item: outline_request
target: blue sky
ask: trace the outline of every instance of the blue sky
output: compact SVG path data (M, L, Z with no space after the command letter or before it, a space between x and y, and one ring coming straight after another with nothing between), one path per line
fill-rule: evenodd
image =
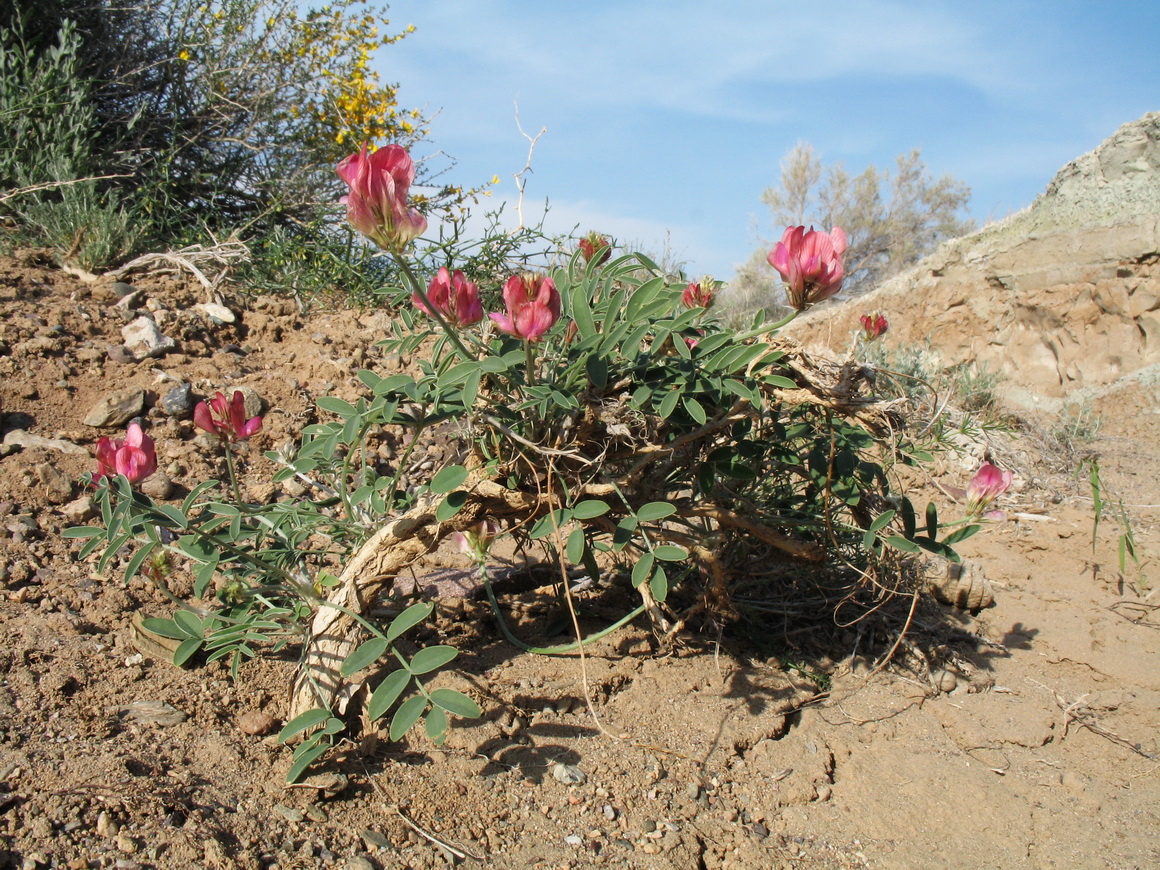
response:
M392 25L414 24L417 32L383 51L377 63L385 80L400 84L400 102L433 114L428 152L441 150L459 162L448 180L469 185L500 175L492 199L514 204L518 193L512 176L524 166L529 144L516 127L514 108L529 135L548 128L537 144L526 191L525 214L538 214L549 200L549 230L597 229L659 254L668 238L675 259L687 262L687 272L728 278L763 238L779 236L759 198L778 178L781 159L798 141L809 140L827 163L843 162L848 170L892 166L896 155L918 147L932 175L952 174L972 187L970 216L983 223L1027 206L1064 164L1099 144L1120 125L1160 107L1160 2L1050 0L1040 2L837 0L818 5L777 0L524 2L513 0L398 0L390 5Z

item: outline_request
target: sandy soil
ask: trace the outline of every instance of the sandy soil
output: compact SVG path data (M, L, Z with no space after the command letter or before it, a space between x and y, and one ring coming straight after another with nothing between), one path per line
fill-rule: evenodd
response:
M335 312L303 316L285 299L226 300L241 322L217 325L193 308L202 290L177 277L141 278L139 299L179 346L162 358L133 363L120 354L121 327L137 314L117 308L110 284L85 285L28 254L0 262L0 631L0 867L437 868L449 865L546 868L1140 868L1160 866L1160 600L1156 562L1120 573L1115 552L1122 527L1105 518L1093 549L1090 491L1069 457L1045 455L1030 434L1002 447L1019 485L1004 501L1010 517L961 548L996 588L997 604L975 616L924 600L894 664L874 673L874 664L896 641L889 619L841 627L771 614L767 630L753 621L722 638L699 636L661 655L646 627L633 626L606 639L586 660L527 656L503 642L484 606L458 598L442 602L426 635L460 647L457 669L439 678L481 700L483 720L457 723L441 750L416 735L397 745L371 735L350 743L303 787L284 787L290 755L271 735L284 718L294 656L250 662L235 683L218 664L182 671L134 645L133 615L166 615L169 607L147 583L98 575L58 533L85 518L78 480L102 431L82 422L100 398L127 387L143 388L164 474L180 489L213 473L188 417L166 415L159 399L181 381L199 397L239 385L253 388L268 406L264 431L247 446L251 498L274 497L262 451L298 435L320 395L358 396L357 367L383 365L373 344L386 322L383 313ZM1160 387L1139 378L1097 399L1101 436L1082 447L1100 454L1104 478L1126 501L1143 559L1157 552ZM534 591L506 598L518 629L532 637L556 616L552 600ZM584 602L600 619L626 611L629 598L615 589ZM968 472L950 462L944 482L962 485ZM917 499L942 498L932 480L918 488Z

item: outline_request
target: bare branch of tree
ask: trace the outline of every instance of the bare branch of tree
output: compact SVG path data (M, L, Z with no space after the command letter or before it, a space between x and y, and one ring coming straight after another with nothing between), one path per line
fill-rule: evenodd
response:
M513 176L515 180L519 195L516 207L518 219L517 232L525 229L525 224L523 212L523 205L526 180L525 176L533 171L531 167L535 147L540 137L547 132L547 127L541 127L540 131L533 138L524 130L520 121L518 103L518 99L515 104L515 121L520 132L529 142L528 156L524 167Z

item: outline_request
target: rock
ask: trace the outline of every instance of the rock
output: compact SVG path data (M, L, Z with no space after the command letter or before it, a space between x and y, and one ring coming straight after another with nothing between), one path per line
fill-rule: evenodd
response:
M134 285L124 282L119 281L112 284L110 291L117 299L121 299L139 291Z
M86 494L62 506L59 510L61 514L68 520L75 523L82 523L92 518L96 513L91 496Z
M369 858L361 855L355 855L347 858L345 865L345 870L375 870L375 866Z
M120 298L115 304L115 308L125 311L132 311L141 307L144 295L144 291L139 289L138 288Z
M188 718L187 714L164 702L158 701L138 701L119 709L122 718L141 724L151 724L166 727L179 724Z
M36 466L34 470L40 482L45 488L47 501L51 504L62 504L70 500L73 494L73 481L55 466L49 463L42 463Z
M262 414L267 405L266 401L252 388L247 386L235 387L235 389L243 393L244 403L244 416L246 420ZM228 393L228 396L232 398L233 390Z
M561 762L555 762L550 768L552 776L556 781L566 785L579 785L584 783L586 779L586 775L578 766Z
M243 733L254 736L265 735L271 732L277 721L267 712L260 710L250 710L240 715L237 720L237 726Z
M158 500L164 500L172 496L175 487L168 475L163 471L159 469L139 484L140 491L151 498Z
M275 804L272 810L287 821L293 823L297 823L301 822L306 818L302 811L295 808L288 807L281 804Z
M182 419L188 418L193 412L194 404L191 385L187 383L182 383L163 394L161 401L161 406L164 413L171 417Z
M99 836L106 837L112 837L117 835L120 830L120 826L115 820L110 817L106 811L102 810L99 814L96 823L96 832Z
M61 439L52 439L31 433L21 429L16 429L8 432L4 437L3 444L6 448L22 448L26 449L37 448L50 449L74 455L89 456L89 451L71 442Z
M136 359L130 351L123 346L114 346L109 349L107 355L109 360L120 365L125 365L135 363Z
M121 426L144 411L145 392L139 388L127 388L105 396L93 407L83 421L85 425L100 428L111 428Z
M150 317L141 316L121 329L125 346L136 359L140 360L162 356L177 347L176 341L169 337L162 334L157 325Z
M237 319L236 315L229 309L224 306L214 303L201 303L194 306L194 310L203 314L212 322L218 325L227 325L235 323Z

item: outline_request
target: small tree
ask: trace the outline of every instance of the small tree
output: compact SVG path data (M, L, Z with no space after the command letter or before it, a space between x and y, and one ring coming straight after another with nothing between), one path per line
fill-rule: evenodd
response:
M858 295L930 253L941 241L969 232L975 225L960 215L971 197L968 185L948 175L934 180L928 173L918 150L898 156L894 173L870 166L858 176L851 176L841 163L826 167L812 145L802 141L782 160L780 185L766 189L761 200L769 208L773 226L810 225L827 229L840 225L848 235L844 296ZM765 258L777 239L764 243L739 270L733 286L745 302L771 307L778 279Z

